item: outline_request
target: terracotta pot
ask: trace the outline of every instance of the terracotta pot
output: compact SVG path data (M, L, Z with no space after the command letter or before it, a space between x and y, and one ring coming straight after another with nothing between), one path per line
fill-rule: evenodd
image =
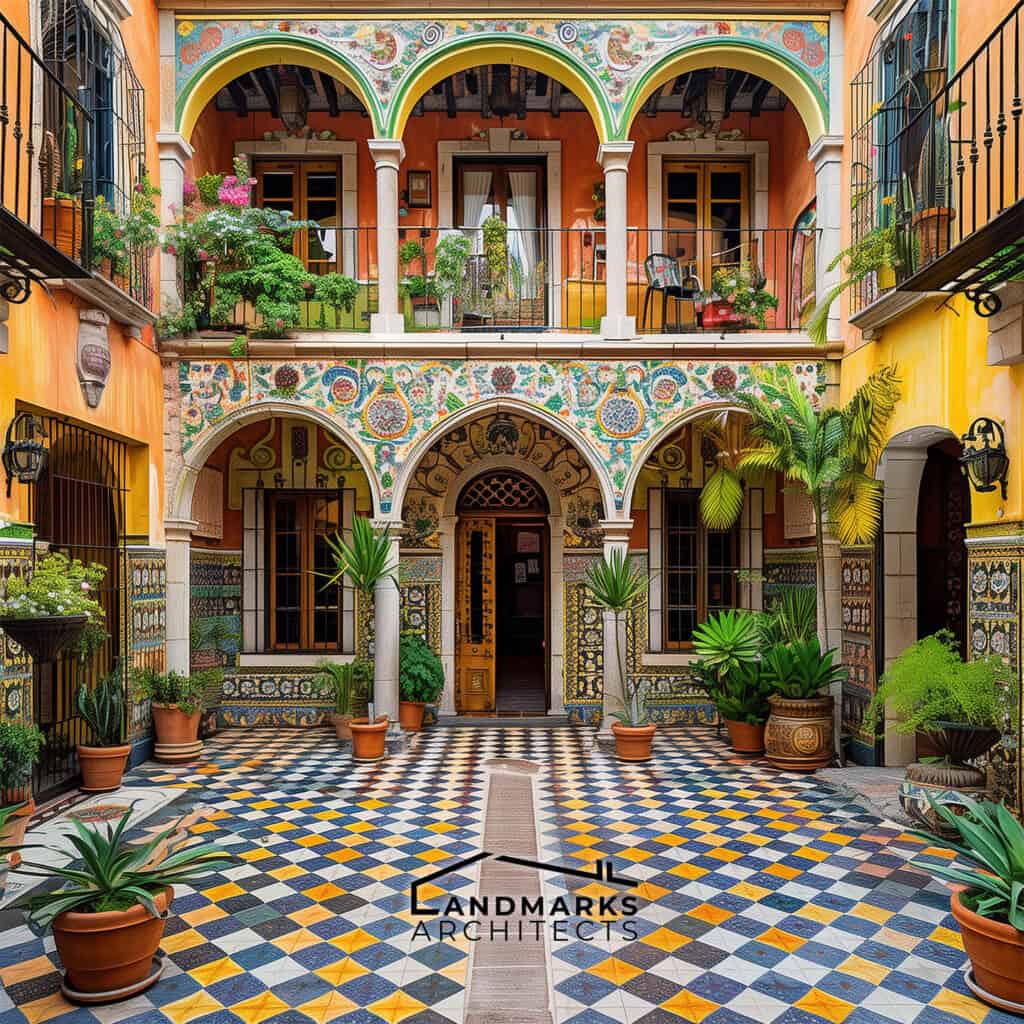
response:
M166 925L166 916L174 891L169 887L154 900L162 916L155 918L140 904L127 910L96 913L65 912L53 921L53 931L56 945L65 969L67 986L79 993L100 993L121 990L143 981L150 972L152 960L158 949Z
M198 738L198 732L201 713L199 708L190 715L175 706L153 703L151 707L156 739L154 754L156 760L165 763L185 763L195 760L200 754L203 744Z
M951 910L960 926L965 949L972 963L974 982L983 991L976 993L983 997L987 995L1019 1005L1024 1003L1024 935L1009 924L997 922L977 915L962 904L959 891L951 895Z
M407 731L416 732L422 730L426 702L399 700L399 722L402 729Z
M942 207L925 209L913 215L912 224L918 247L918 265L923 266L934 261L947 252L951 241L951 223L957 217L954 209Z
M730 739L730 745L736 753L761 755L765 748L765 723L754 725L744 722L728 720L726 718L725 723L727 727Z
M655 724L637 727L626 726L616 721L611 728L616 740L616 755L620 760L632 762L643 762L651 759L653 738L656 730Z
M0 831L0 847L17 847L24 844L26 834L30 821L36 810L35 801L25 793L17 793L9 790L4 796L4 805L23 803L26 805L12 815ZM8 855L7 859L10 867L15 869L21 862L21 853L14 851Z
M75 199L60 199L49 197L43 199L42 222L42 235L52 245L76 261L80 260L82 252L83 230L83 216L81 204Z
M78 745L77 752L82 777L81 790L88 792L105 792L119 789L131 750L131 745L100 747Z
M780 769L798 771L812 771L830 764L833 751L833 719L834 699L831 695L798 700L789 699L774 695L769 698L771 713L766 725L765 738L766 756L771 764Z
M349 724L353 745L353 758L358 761L374 761L383 757L385 750L385 738L389 722L388 717L385 715L377 717L374 723L370 723L367 717L353 718Z
M343 741L352 741L352 734L350 724L354 717L350 714L341 715L337 713L333 713L329 715L330 722L334 725L337 739Z

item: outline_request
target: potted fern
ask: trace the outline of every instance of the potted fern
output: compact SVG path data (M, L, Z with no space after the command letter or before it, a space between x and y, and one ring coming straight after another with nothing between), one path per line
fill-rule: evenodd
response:
M656 725L651 721L646 701L646 689L639 679L627 672L620 641L620 633L624 618L643 598L648 583L641 570L633 566L631 557L616 548L587 569L585 584L592 599L604 612L611 613L613 619L615 656L625 697L623 709L612 713L616 720L612 725L618 759L626 761L646 761L650 759Z
M83 682L78 689L77 702L79 713L92 734L93 744L78 744L77 751L82 778L81 789L87 792L104 792L115 790L120 786L132 745L123 743L124 709L122 671L119 662L92 690Z
M415 732L421 731L426 706L438 700L444 688L444 670L440 659L435 652L417 632L405 631L400 638L399 685L399 711L400 725L405 730Z
M339 663L324 659L319 663L320 675L318 679L319 693L329 693L334 704L334 711L330 713L329 720L335 726L337 740L352 742L352 734L350 726L353 716L353 706L355 697L364 694L368 685L372 680L372 666L361 660Z

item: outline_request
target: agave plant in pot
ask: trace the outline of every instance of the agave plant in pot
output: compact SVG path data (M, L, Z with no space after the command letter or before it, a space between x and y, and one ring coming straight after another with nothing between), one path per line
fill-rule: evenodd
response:
M110 674L105 675L92 690L84 682L80 685L77 697L77 704L80 715L92 734L93 744L78 744L77 751L82 778L81 789L87 792L104 792L117 789L120 785L132 746L122 742L124 724L123 675L120 663L116 663Z
M334 710L329 717L336 730L337 740L352 742L352 733L350 727L353 716L353 707L356 696L363 696L372 680L372 666L365 661L357 659L344 663L333 662L325 659L319 663L320 675L318 679L319 692L329 694L334 702Z
M37 726L15 721L0 721L0 803L17 805L0 826L0 846L17 848L23 844L29 822L36 809L36 804L32 798L30 782L34 765L38 760L45 738ZM9 856L10 866L17 866L20 856L16 851Z
M812 771L828 765L832 759L834 697L826 691L845 677L845 668L834 664L835 649L822 653L817 639L789 644L775 644L764 653L762 660L762 676L772 692L768 699L771 709L765 732L766 757L777 768L798 771Z
M771 690L759 663L753 662L741 665L726 676L714 690L713 698L718 713L725 723L729 732L730 744L736 753L748 755L759 755L764 753L766 723L771 709L768 700Z
M421 731L426 705L436 703L444 689L444 671L440 658L418 632L405 630L400 638L399 687L399 713L401 727L405 730L415 732Z
M198 736L202 702L207 681L204 675L184 676L174 671L161 673L150 667L135 670L134 679L137 696L150 699L153 722L156 733L155 758L164 763L187 763L197 759L204 745Z
M618 758L625 761L646 761L650 759L656 724L651 721L646 700L646 688L642 681L628 672L625 663L621 634L625 632L625 618L644 598L648 582L641 570L633 566L632 559L620 549L615 550L587 568L585 584L592 600L610 616L616 665L623 692L623 709L611 713L617 719L611 726Z
M72 1000L89 1003L113 1002L145 990L161 976L164 960L156 954L169 916L175 884L190 882L228 866L231 854L217 845L194 840L179 820L144 843L130 845L124 837L131 817L131 809L118 820L93 829L72 818L74 833L67 836L81 863L55 866L25 862L21 871L35 877L62 880L63 886L30 899L30 920L40 927L51 927L65 971L61 992Z
M944 834L914 833L933 846L943 847L957 854L959 861L913 860L912 865L953 882L956 887L951 896L951 911L959 926L971 967L964 977L967 985L977 997L1001 1009L1024 1016L1024 826L1004 805L965 797L955 813L939 803L932 802L933 815L944 824Z

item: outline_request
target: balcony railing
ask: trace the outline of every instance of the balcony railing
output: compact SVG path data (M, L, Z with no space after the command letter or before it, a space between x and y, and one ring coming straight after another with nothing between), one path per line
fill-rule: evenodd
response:
M912 291L946 290L967 292L969 297L989 303L993 286L1024 272L1024 143L1022 88L1024 73L1024 4L1018 4L933 99L903 124L886 145L882 165L890 169L883 189L894 209L897 245L905 256L897 270L897 286Z
M55 76L5 17L0 13L0 227L0 281L0 290L7 301L25 301L33 281L89 276L92 204L91 160L87 144L92 135L92 117L79 101Z

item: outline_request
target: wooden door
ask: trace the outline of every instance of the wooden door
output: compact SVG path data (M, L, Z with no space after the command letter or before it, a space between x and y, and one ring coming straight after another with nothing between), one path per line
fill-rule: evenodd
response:
M495 710L496 611L495 606L495 523L494 517L468 517L458 523L456 590L456 704L459 711L467 712Z

